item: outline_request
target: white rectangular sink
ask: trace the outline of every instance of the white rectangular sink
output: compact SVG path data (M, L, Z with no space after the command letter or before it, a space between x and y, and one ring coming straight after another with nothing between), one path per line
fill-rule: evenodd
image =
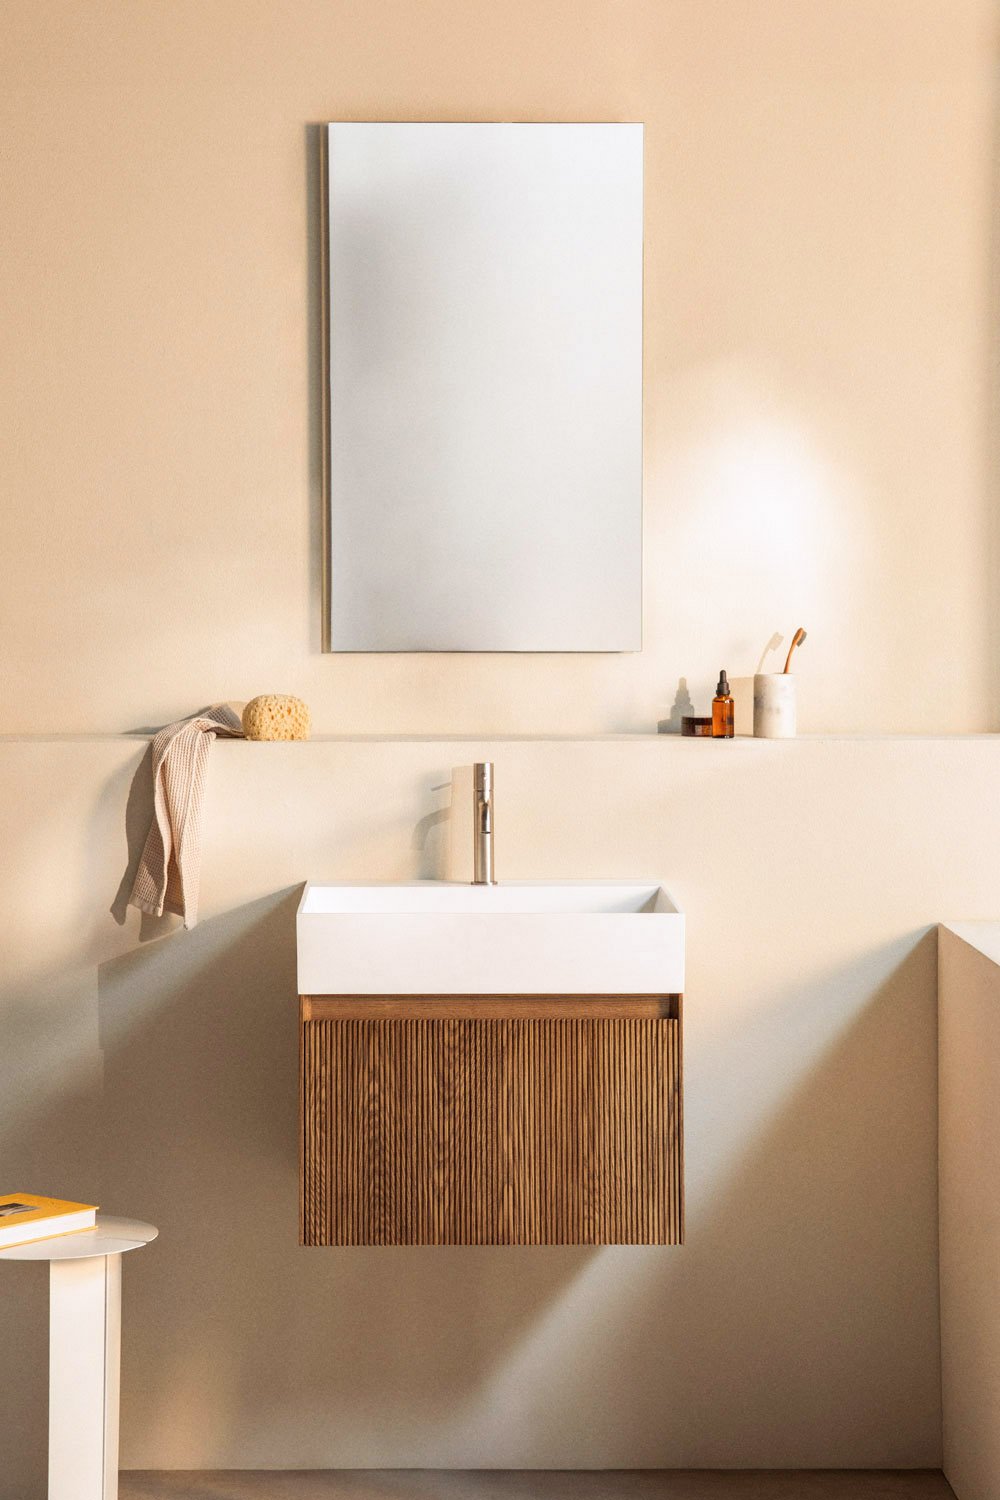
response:
M599 882L470 884L422 882L410 884L306 885L297 913L298 989L300 994L385 995L676 994L684 988L684 918L660 884Z

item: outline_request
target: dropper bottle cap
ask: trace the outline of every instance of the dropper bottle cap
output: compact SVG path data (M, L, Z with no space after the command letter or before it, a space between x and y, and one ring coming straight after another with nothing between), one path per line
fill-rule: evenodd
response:
M716 692L716 697L730 697L730 687L727 676L726 671L722 670L720 673L719 681Z

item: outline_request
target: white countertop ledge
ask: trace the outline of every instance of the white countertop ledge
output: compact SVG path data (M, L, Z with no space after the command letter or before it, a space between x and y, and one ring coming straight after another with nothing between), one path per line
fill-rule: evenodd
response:
M795 746L839 743L860 744L1000 743L1000 732L924 734L831 733L801 734L794 740L766 740L743 734L716 744L709 739L639 731L598 733L507 733L497 732L383 734L367 733L313 734L308 741L249 741L241 739L219 738L216 743L225 750L272 748L277 745L300 750L307 745L349 744L516 744L575 743L584 745L597 743L648 744L683 747L685 753L734 754L738 747L760 747L761 753L790 753ZM98 732L50 731L0 734L0 745L108 743L147 744L154 738L153 731Z

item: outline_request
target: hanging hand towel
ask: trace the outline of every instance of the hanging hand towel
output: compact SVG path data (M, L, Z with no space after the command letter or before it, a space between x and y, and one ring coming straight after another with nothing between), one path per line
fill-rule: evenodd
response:
M225 704L214 706L201 715L166 726L155 737L152 748L154 804L153 817L128 904L156 917L167 911L181 916L187 929L197 922L201 861L201 815L210 748L216 736L243 737L241 718Z

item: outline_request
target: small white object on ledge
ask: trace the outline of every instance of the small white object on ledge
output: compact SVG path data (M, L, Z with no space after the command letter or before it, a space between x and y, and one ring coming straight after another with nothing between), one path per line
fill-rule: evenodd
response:
M768 674L760 673L754 675L754 737L784 739L797 737L796 678L789 672Z

